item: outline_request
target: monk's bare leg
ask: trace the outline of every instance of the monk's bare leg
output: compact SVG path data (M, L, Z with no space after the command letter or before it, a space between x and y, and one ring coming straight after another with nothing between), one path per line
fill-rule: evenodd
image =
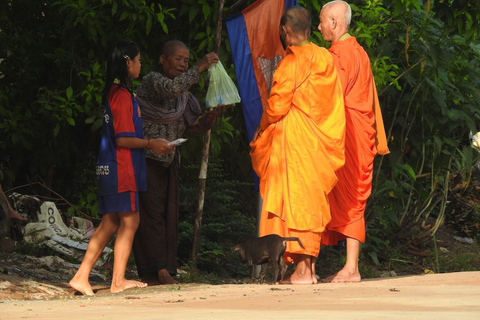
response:
M295 270L289 277L279 282L279 284L313 284L312 275L312 269L311 271L312 263L312 256L308 255L298 255L299 259Z
M311 271L312 273L312 282L313 284L317 284L318 283L318 279L317 279L315 267L316 267L316 257L312 257Z
M158 280L160 283L161 284L178 284L178 281L175 280L166 269L162 269L158 271Z
M70 280L69 285L76 290L80 292L84 295L93 295L94 293L89 282L89 276L94 264L98 259L108 242L118 229L119 223L118 215L115 213L107 213L102 216L102 221L90 240L84 257L81 264L74 277Z
M117 293L130 288L145 287L148 285L142 282L125 279L126 268L129 256L131 252L134 236L139 224L140 219L138 211L134 212L119 212L120 224L114 246L114 262L112 280L110 291L113 293Z
M361 282L361 277L358 266L358 262L360 251L360 242L356 239L351 238L347 238L346 242L347 246L347 257L345 266L339 271L337 273L322 280L322 282L331 282L335 283L344 282Z

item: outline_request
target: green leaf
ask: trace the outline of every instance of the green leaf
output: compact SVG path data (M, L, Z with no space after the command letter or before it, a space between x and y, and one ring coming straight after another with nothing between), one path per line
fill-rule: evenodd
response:
M435 136L433 137L435 146L435 150L437 150L437 151L442 149L442 145L443 145L442 139L439 138L441 137Z
M473 164L473 151L472 147L468 146L466 146L462 149L462 153L465 159L465 167L468 168L472 168Z
M150 32L153 24L152 18L149 14L147 17L146 26L146 35L149 35Z
M209 3L204 3L202 7L202 11L204 15L204 19L207 20L211 13L211 7L207 4Z
M118 5L116 1L114 1L112 5L111 15L114 16L117 12Z
M169 30L168 32L168 28L167 24L163 23L161 25L163 30L165 34L168 34Z
M372 251L368 253L371 258L376 265L380 265L380 263L378 259L377 254L375 251Z
M55 138L56 137L57 137L60 131L60 125L57 123L55 126L53 134Z
M435 100L442 109L442 113L444 114L445 113L443 109L447 107L446 102L446 98L445 94L437 90L433 92L433 96Z
M448 109L447 116L448 118L453 121L457 121L463 119L465 114L461 110L455 109L450 109L449 111Z
M71 100L71 99L73 95L73 89L72 87L68 87L66 91L67 99L70 100Z
M119 21L121 21L125 20L128 16L128 12L126 11L124 11L121 15L119 19Z
M195 40L199 40L204 38L206 37L206 33L204 32L200 32L196 34L194 38Z
M85 120L86 125L87 124L91 124L96 120L96 116L91 116L89 117Z
M411 166L407 164L403 164L403 167L408 174L415 180L416 180L416 176L414 171L412 167Z
M191 23L196 17L198 13L198 7L194 6L193 6L189 12L189 22Z

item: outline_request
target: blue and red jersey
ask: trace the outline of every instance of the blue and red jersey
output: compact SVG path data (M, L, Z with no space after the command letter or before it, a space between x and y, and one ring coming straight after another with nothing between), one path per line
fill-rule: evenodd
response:
M102 196L125 192L137 192L146 191L147 187L146 182L146 175L145 152L144 148L134 149L123 148L117 146L115 140L120 137L134 137L143 139L143 127L140 109L134 95L119 85L113 84L107 96L105 107L100 148L97 160L96 172L98 184L98 194Z

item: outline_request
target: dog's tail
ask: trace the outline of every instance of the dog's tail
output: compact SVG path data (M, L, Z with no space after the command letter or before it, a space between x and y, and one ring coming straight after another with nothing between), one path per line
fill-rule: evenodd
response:
M297 237L286 237L282 239L285 241L297 241L298 243L301 247L301 248L305 249L305 248L302 243L300 239Z

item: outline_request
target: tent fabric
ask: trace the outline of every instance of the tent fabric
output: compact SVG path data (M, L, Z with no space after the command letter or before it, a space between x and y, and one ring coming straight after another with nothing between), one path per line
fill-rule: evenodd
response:
M278 64L285 54L284 50L280 42L279 31L280 20L285 10L298 4L298 0L259 0L240 12L224 20L226 24L237 80L237 85L241 99L241 104L244 116L247 132L248 141L251 141L262 116L263 108L267 104L273 79L273 74ZM255 189L259 189L259 178L254 172L253 177Z
M269 97L274 72L278 63L285 54L279 38L279 26L281 17L287 8L298 5L298 1L288 0L259 0L237 14L224 20L226 24L235 70L247 131L250 142L261 117L263 108Z

